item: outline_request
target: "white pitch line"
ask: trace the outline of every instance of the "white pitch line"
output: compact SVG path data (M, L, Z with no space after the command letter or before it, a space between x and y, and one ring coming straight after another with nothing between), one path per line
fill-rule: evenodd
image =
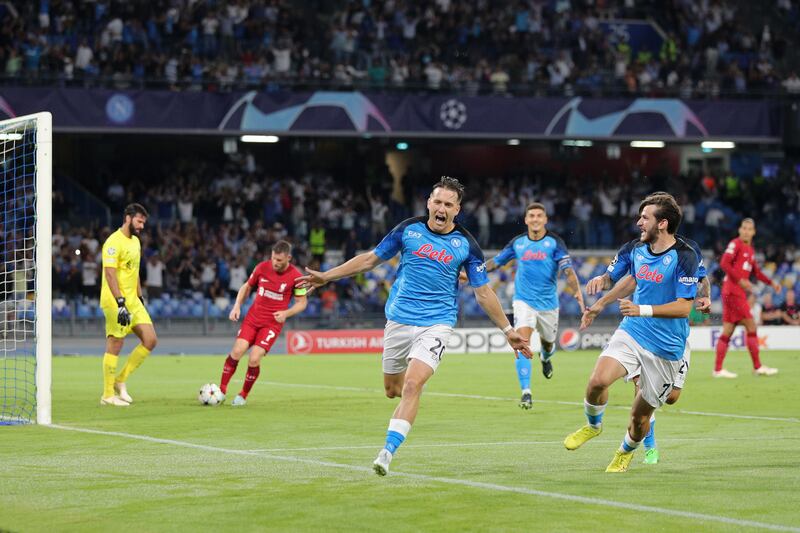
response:
M785 531L800 533L800 528L796 527L734 518L630 503L533 489L460 479L392 471L391 476L493 491L537 496L597 506L617 508L641 512L735 525L741 527L752 527L776 531ZM124 438L159 444L164 444L207 451L250 456L257 456L266 459L340 469L373 474L371 468L333 462L261 453L244 450L230 449L181 441L120 432L105 431L54 424L45 427L76 432Z
M693 411L678 409L671 409L667 411L658 411L667 414L676 413L701 416L727 418L787 422L800 423L800 418L788 417L774 417L755 415L746 415L723 413ZM382 390L372 388L306 384L298 384L270 381L263 381L264 384L287 387L322 389L358 392L367 392L384 394ZM517 398L478 395L455 393L431 392L425 391L425 396L433 396L496 401L517 401ZM562 405L583 407L583 402L574 402L551 400L534 400L534 404L538 403ZM606 408L630 411L630 407L610 405Z
M509 446L542 445L554 445L563 446L563 440L556 441L512 441L490 442L459 443L417 444L403 444L403 449L416 448L447 448ZM364 449L379 449L381 445L375 444L368 445L333 446L323 447L272 448L251 449L246 451L264 453L294 451L330 451ZM744 441L763 441L764 437L720 438L689 438L671 437L669 438L659 438L658 442L721 442ZM791 437L772 437L771 441L788 440L792 441L800 439ZM592 439L600 442L611 442L616 440L610 437L606 438Z

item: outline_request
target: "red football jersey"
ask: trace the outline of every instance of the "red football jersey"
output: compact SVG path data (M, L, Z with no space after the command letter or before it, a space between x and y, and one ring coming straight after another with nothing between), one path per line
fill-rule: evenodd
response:
M747 279L749 280L751 273L755 273L756 277L763 282L768 284L772 282L758 267L755 256L755 252L752 246L744 243L738 238L734 238L728 245L720 261L720 266L726 275L724 279L722 291L723 295L734 295L746 298L747 294L738 284L740 279Z
M255 324L262 324L274 322L273 312L288 309L292 295L302 296L306 294L306 289L296 289L297 279L302 275L296 267L290 264L283 272L279 273L274 270L270 261L265 261L258 264L249 277L248 283L254 290L255 295L253 303L247 313L246 320Z

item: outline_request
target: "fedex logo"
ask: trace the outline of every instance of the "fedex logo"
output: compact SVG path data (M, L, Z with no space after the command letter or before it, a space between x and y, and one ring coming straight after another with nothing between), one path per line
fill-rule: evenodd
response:
M433 245L427 243L420 246L418 250L412 252L413 255L424 258L429 259L447 264L451 263L454 257L454 256L448 253L446 249L443 248L437 251L433 250Z
M657 268L652 270L648 269L650 268L646 264L641 266L637 272L636 277L643 280L650 281L657 283L661 283L663 281L664 275L660 273Z
M528 250L523 254L522 261L535 260L544 260L548 257L544 252L540 251L535 252Z
M747 349L745 330L741 330L738 332L731 336L729 342L729 347L736 349ZM712 347L716 346L718 340L722 333L721 329L715 328L711 330L711 345ZM760 349L767 349L768 347L767 341L768 337L766 336L758 336L758 344Z

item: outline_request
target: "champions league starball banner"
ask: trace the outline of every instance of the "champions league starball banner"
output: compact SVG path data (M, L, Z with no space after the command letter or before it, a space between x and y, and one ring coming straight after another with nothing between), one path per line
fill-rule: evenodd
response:
M258 92L218 93L155 91L115 91L99 89L0 88L0 117L7 118L45 110L52 112L55 131L108 131L180 133L184 132L221 133L265 133L291 135L366 136L406 136L554 138L698 140L713 139L768 141L778 140L781 132L779 105L766 101L684 101L676 99L630 98L626 99L550 98L391 94L322 91L262 93Z

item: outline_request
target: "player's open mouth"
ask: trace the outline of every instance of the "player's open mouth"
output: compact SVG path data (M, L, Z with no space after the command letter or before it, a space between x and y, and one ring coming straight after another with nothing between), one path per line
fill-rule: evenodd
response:
M434 217L436 221L440 223L444 223L446 221L446 217L443 215L438 215L438 214Z

